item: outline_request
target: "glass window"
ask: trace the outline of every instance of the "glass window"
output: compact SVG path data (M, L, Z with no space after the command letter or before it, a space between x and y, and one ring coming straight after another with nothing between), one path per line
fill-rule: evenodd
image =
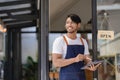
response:
M98 79L101 80L119 80L120 77L117 75L120 75L120 73L117 73L116 70L116 65L119 63L116 63L116 55L120 53L120 48L119 50L120 46L119 47L120 39L120 27L119 29L120 23L119 25L120 17L120 6L119 8L120 4L119 1L115 0L97 0L97 24L98 32L99 36L98 34L98 39L97 43L99 55L99 59L103 59L104 61L104 65L103 63L99 69L99 74Z

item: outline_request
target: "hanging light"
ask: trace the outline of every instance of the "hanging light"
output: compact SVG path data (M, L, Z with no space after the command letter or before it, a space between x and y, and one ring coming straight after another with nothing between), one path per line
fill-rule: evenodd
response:
M4 28L4 25L1 19L0 20L0 32L6 32L7 30L8 29Z
M6 32L7 30L8 29L4 28L3 27L0 23L0 32Z

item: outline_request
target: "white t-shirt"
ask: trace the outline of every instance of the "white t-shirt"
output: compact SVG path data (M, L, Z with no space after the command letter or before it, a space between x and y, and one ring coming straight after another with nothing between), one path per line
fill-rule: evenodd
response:
M61 37L56 38L53 44L53 47L52 54L62 54L62 57L65 58L67 50L67 45L65 41L64 40L63 36L59 36ZM73 40L69 38L65 35L64 35L68 43L68 45L82 45L82 43L79 36L78 38L77 36L77 38ZM84 44L85 50L84 51L84 55L88 55L89 54L88 45L85 39L82 38Z

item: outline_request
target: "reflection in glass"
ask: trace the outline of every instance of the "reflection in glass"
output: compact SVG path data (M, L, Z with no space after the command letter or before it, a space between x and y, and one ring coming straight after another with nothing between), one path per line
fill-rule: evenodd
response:
M120 79L119 74L120 76L120 73L117 73L116 70L116 57L115 57L117 53L120 53L120 44L119 46L120 40L120 27L119 29L120 25L119 23L120 19L120 7L117 6L120 6L120 1L116 0L97 0L97 29L100 30L109 31L113 31L114 33L114 39L97 39L97 46L100 57L99 55L99 59L101 59L105 60L104 65L103 63L99 69L99 73L98 71L99 76L97 77L99 77L98 80L118 80ZM100 73L103 72L103 74ZM101 76L103 77L100 77Z

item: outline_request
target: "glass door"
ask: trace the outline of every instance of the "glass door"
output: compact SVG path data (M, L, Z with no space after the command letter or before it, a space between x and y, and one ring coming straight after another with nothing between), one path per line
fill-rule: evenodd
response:
M120 27L119 29L120 23L119 25L120 17L120 1L116 0L97 0L97 27L98 31L97 40L97 44L99 55L99 59L105 60L104 61L104 63L99 67L98 74L98 80L119 80L120 76L117 75L120 75L120 74L117 70L118 64L119 66L119 61L117 61L119 56L118 54L120 53L120 45L119 47L120 39Z

